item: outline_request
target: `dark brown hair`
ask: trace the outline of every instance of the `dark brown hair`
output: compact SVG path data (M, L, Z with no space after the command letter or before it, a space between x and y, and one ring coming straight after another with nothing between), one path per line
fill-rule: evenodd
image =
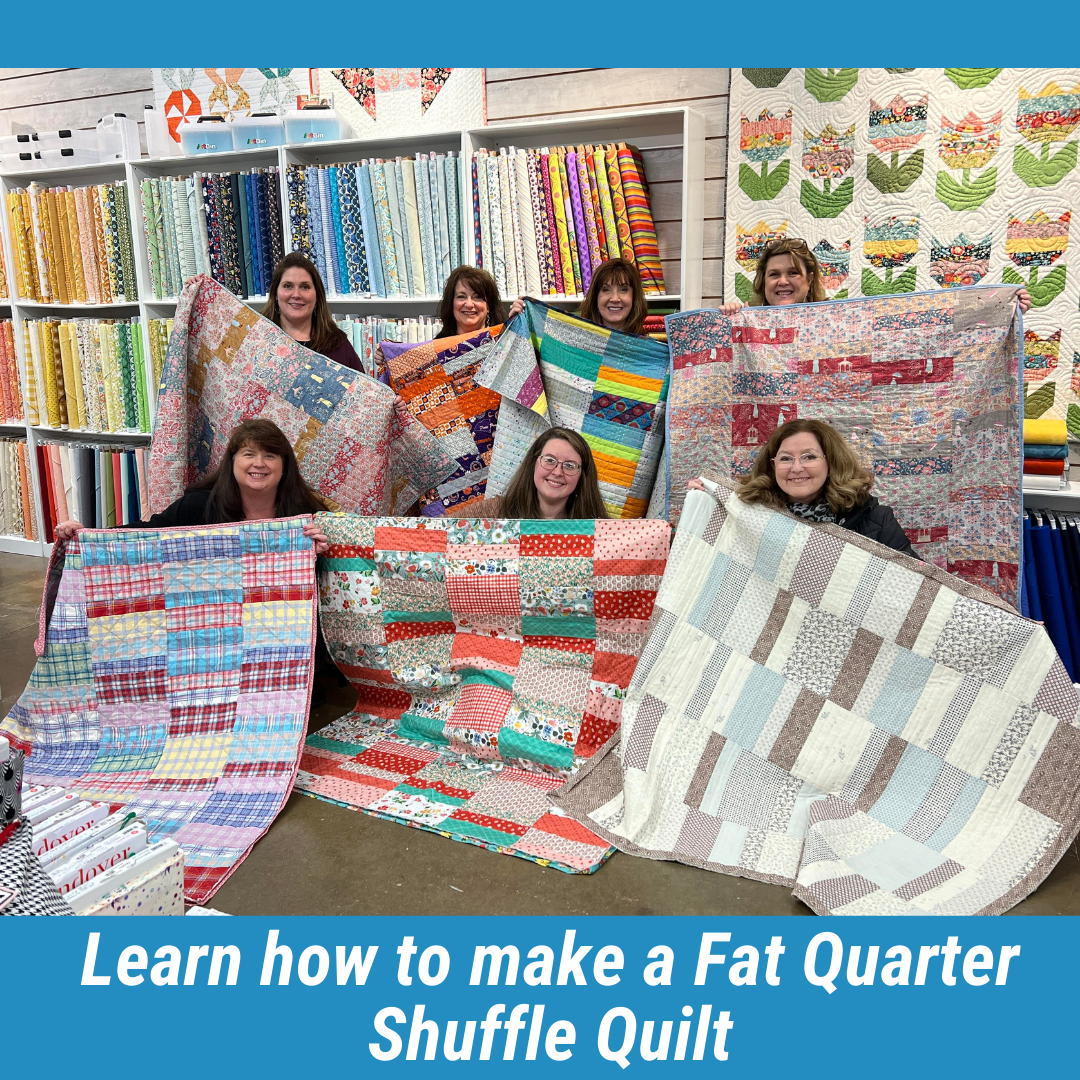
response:
M632 304L630 312L619 331L636 336L642 335L648 309L639 273L633 264L621 258L604 261L594 274L587 294L578 312L581 317L597 324L604 325L599 309L599 293L602 286L609 281L626 284L632 291Z
M268 301L261 314L280 327L281 319L277 296L282 277L289 269L298 268L308 273L314 285L316 300L311 323L311 336L307 347L316 352L325 353L348 338L334 321L327 302L325 287L318 270L312 261L299 252L291 252L282 258L275 269L269 292Z
M767 306L764 289L768 261L775 256L790 255L810 281L806 302L818 302L826 300L826 295L820 267L816 257L804 240L797 238L784 238L772 241L766 244L758 261L757 269L752 286L752 296L749 302L750 306Z
M436 314L442 323L442 327L436 338L458 336L457 322L454 313L454 294L459 284L465 284L482 297L487 304L488 314L486 326L498 326L505 322L507 315L506 309L500 298L498 287L492 275L478 268L462 265L455 269L447 280Z
M534 442L510 483L504 496L501 513L503 517L533 519L542 517L538 496L533 478L536 463L548 442L554 439L562 439L569 443L581 458L582 466L578 484L566 502L566 516L573 519L609 518L599 490L596 467L590 447L579 433L560 427L554 427L540 435Z
M789 500L776 481L773 462L783 441L792 435L807 433L814 435L822 448L829 470L823 493L831 509L837 513L849 510L865 501L872 488L873 476L861 463L850 446L836 429L824 421L813 419L796 419L779 426L759 452L750 473L740 479L737 493L744 502L761 504L777 508L786 508Z
M326 510L324 502L302 477L293 449L281 429L269 419L252 419L241 423L232 431L222 460L217 470L196 486L197 489L208 489L211 493L206 512L207 523L235 522L245 520L241 492L233 472L234 456L247 444L265 452L278 455L282 460L282 475L276 491L274 517L284 517Z

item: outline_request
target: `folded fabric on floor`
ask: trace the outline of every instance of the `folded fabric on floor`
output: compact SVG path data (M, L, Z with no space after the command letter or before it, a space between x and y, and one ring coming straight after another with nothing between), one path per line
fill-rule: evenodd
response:
M334 508L367 513L403 511L454 471L457 463L440 449L436 440L403 408L396 406L393 390L299 345L280 328L259 316L207 276L189 279L180 298L163 371L150 454L150 498L152 511L159 512L219 465L232 429L243 420L261 417L275 422L293 445L304 478Z
M312 543L301 533L307 516L182 529L81 531L75 541L55 547L37 646L39 658L25 690L0 727L13 746L25 752L27 781L64 786L84 797L126 807L145 819L151 839L170 837L185 849L185 896L201 904L224 882L274 820L291 790L307 725L315 629L315 557Z
M525 300L525 310L507 326L475 377L476 382L502 395L503 403L496 432L488 481L489 495L503 494L536 437L554 425L580 432L594 453L601 493L609 514L615 518L639 518L645 516L663 446L665 413L668 390L668 351L662 343L612 330L532 300Z
M354 712L308 738L296 790L368 813L571 872L593 872L610 855L611 846L552 805L549 796L619 728L623 698L642 646L667 554L669 530L665 522L362 518L345 515L316 516L332 545L319 570L321 628L329 653L359 693Z
M1073 841L1080 823L1080 699L1042 626L1019 617L996 596L836 526L804 522L784 513L742 503L725 483L716 495L690 492L656 604L656 618L626 699L620 739L590 761L554 798L559 805L621 850L788 886L818 914L994 914L1006 911L1035 889Z
M423 515L440 516L484 499L501 399L498 394L475 383L474 375L502 331L502 325L475 333L444 338L421 344L384 341L382 348L387 362L390 385L403 398L409 411L438 440L441 447L456 462L457 468L436 488L423 494L419 500Z
M825 304L746 307L730 318L710 309L669 316L666 322L673 366L666 461L668 517L677 524L688 480L708 469L733 479L749 471L760 448L780 424L796 418L819 418L836 426L874 475L874 494L893 509L919 557L996 593L1012 605L1017 603L1021 529L1019 372L1022 347L1014 289L995 286L958 288L902 296L868 297Z

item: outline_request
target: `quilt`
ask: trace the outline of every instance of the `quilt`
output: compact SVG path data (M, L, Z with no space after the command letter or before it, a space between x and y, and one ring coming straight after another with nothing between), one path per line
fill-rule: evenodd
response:
M525 310L509 324L475 376L475 381L503 396L500 422L496 431L488 482L489 495L503 494L535 439L553 425L579 432L592 450L598 473L600 491L611 518L643 518L648 507L664 443L665 410L668 394L668 353L662 343L617 332L533 300L526 300Z
M1080 198L1076 132L1080 122L1080 69L992 68L733 68L731 85L729 161L726 199L725 296L747 298L763 243L777 234L804 238L822 263L830 297L878 295L995 282L1027 286L1034 305L1024 318L1026 415L1067 419L1073 437L1080 437L1080 312L1080 275L1067 276L1071 218Z
M784 885L819 914L963 915L1003 913L1034 890L1072 842L1080 824L1080 699L1042 626L1019 616L990 593L836 526L807 523L788 514L742 503L725 481L689 495L656 604L656 619L627 696L619 741L587 764L554 799L570 814L624 851Z
M667 316L672 375L667 447L667 504L673 525L678 522L687 480L711 469L732 480L749 471L757 454L779 424L799 417L824 419L839 430L874 476L874 494L894 510L920 558L995 592L1016 606L1022 529L1020 381L1022 343L1013 287L980 286L904 296L870 297L836 303L745 308L729 319L712 309Z
M161 380L149 462L149 492L152 511L159 512L219 465L232 429L243 420L261 418L274 421L292 444L303 476L332 508L368 513L403 511L457 468L456 462L441 450L435 439L396 401L392 389L301 346L276 325L258 315L209 277L202 275L188 280L179 300Z
M62 785L85 797L128 808L146 821L151 839L172 838L184 848L186 897L193 904L208 900L270 826L290 793L306 729L311 689L316 607L314 547L302 532L308 516L265 521L162 530L82 530L75 541L55 546L49 581L64 566L55 591L47 590L36 664L27 687L0 727L13 746L27 753L25 770L28 783Z
M549 796L618 730L623 700L642 645L667 556L669 529L665 522L484 520L446 517L410 519L318 515L332 546L319 568L320 622L328 650L359 695L353 713L307 738L296 790L368 813L570 872L593 872L611 854L611 846L554 806Z
M501 396L474 381L476 372L502 331L502 325L473 334L444 338L417 345L385 341L382 345L391 386L402 397L408 410L438 440L443 451L455 461L457 468L437 487L420 497L421 514L438 517L484 499Z

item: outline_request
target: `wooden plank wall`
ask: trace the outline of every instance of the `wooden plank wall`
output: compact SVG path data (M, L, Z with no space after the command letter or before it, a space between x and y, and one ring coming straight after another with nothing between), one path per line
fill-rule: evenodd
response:
M704 115L706 132L703 294L706 305L719 303L722 295L723 222L729 69L487 69L487 103L489 123L555 118L596 112L688 104ZM92 127L103 113L122 111L141 120L143 106L153 101L151 69L0 69L0 135L27 130ZM656 145L643 147L668 289L675 292L681 276L677 258L681 223L681 159L680 152Z

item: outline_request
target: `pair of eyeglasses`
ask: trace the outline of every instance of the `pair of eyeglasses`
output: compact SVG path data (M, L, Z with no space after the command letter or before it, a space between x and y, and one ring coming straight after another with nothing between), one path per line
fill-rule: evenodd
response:
M565 475L575 475L582 469L579 463L571 461L562 461L549 454L544 454L539 457L539 462L545 469L552 470L560 467Z
M807 452L798 456L797 460L794 456L786 454L778 455L773 459L775 467L778 469L788 470L795 466L796 460L804 467L809 468L824 460L824 455L813 452Z

